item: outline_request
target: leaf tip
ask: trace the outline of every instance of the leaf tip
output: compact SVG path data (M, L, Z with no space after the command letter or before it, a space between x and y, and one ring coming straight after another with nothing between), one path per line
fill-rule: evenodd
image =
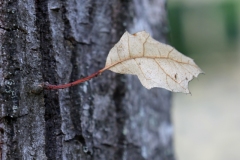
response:
M189 90L188 88L185 93L188 94L192 95L190 91Z
M200 73L198 74L204 74L205 76L205 72L204 71L200 69Z

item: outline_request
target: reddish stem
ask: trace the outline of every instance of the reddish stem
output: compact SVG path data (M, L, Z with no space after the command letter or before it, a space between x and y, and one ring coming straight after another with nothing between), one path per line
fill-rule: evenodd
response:
M103 69L101 70L97 71L99 72L93 73L93 74L89 76L75 81L70 83L58 85L44 84L44 88L47 89L53 89L51 90L56 89L62 89L77 85L78 84L82 83L91 79L98 76L100 74L105 70Z

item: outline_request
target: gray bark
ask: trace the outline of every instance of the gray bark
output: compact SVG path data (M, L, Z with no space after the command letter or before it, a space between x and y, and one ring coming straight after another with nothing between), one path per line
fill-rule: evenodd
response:
M173 160L172 133L172 125L170 119L170 105L171 95L168 91L161 89L154 89L148 90L144 88L136 77L117 74L108 71L100 76L77 86L56 91L48 90L41 91L38 85L44 82L55 84L67 83L91 74L104 67L108 52L119 39L126 29L132 33L143 30L150 32L153 37L165 43L166 20L165 0L134 0L130 1L108 0L101 1L93 0L11 0L0 2L0 80L1 88L0 101L1 105L0 112L0 147L1 159L24 159L29 160L33 159L42 160L46 159L83 160L148 160Z

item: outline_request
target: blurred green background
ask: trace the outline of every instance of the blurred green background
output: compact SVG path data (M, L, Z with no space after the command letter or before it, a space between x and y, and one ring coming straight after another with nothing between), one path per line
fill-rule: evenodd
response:
M172 118L174 125L174 138L176 157L179 160L240 160L240 70L240 0L168 0L167 2L170 31L169 40L171 44L181 52L194 59L199 66L206 74L202 75L190 82L190 90L193 95L187 95L178 93L174 94L173 101Z

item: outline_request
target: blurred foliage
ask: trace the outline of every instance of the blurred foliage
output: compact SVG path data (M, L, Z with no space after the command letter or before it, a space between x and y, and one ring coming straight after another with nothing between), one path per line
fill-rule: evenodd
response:
M177 3L178 5L171 6L168 10L168 16L170 29L169 38L171 44L178 50L183 53L187 53L185 44L184 43L184 36L182 30L183 30L182 19L182 13L183 13L185 8L184 7L181 3Z
M211 51L227 50L231 48L237 47L237 43L239 39L239 21L240 9L239 4L235 1L224 1L216 3L199 3L193 4L183 3L180 1L172 3L168 3L168 13L169 25L170 29L169 40L172 46L173 46L181 52L187 55L198 52Z
M226 33L228 40L229 43L232 44L236 42L239 35L238 18L238 6L232 1L227 1L229 2L225 2L221 5L224 17L226 28L225 26L226 32Z

